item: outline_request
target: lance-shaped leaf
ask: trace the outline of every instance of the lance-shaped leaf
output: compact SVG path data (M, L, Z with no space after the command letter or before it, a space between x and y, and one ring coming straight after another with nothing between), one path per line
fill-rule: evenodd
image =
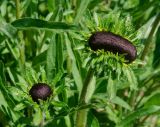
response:
M134 121L134 120L139 118L143 116L150 115L154 113L156 113L160 112L160 106L152 105L154 106L151 106L139 109L136 111L127 116L121 121L119 123L116 127L124 127Z
M15 27L19 29L25 30L28 29L38 29L53 30L72 30L76 29L76 26L71 24L69 24L62 22L57 22L45 21L40 19L26 18L21 18L23 19L19 19L12 22L11 24Z

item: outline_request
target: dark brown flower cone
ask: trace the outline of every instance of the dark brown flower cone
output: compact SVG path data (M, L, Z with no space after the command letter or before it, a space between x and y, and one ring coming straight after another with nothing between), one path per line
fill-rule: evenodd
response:
M130 63L136 59L136 57L137 51L135 47L131 42L124 38L111 32L100 31L98 32L93 33L89 39L89 45L92 50L97 51L95 50L100 50L104 49L105 51L109 51L115 54L117 53L122 54L126 55L125 56L125 59Z
M38 102L38 99L44 100L48 100L46 99L51 96L52 92L52 91L49 85L48 85L44 83L36 83L38 84L34 84L30 90L29 93L31 96L33 100L33 101Z

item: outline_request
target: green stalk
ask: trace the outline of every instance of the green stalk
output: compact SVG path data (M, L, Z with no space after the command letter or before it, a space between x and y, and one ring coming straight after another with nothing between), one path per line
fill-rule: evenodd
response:
M156 29L159 24L160 20L160 13L159 13L153 23L153 26L151 30L147 40L143 51L141 56L141 60L144 61L146 56L147 56L148 52L149 53L152 42L152 38Z
M25 60L25 43L23 39L24 37L23 32L19 31L18 30L18 35L20 39L20 44L19 48L20 56L19 62L22 74L24 72ZM20 17L20 0L15 0L16 8L16 19L19 19Z
M85 109L78 111L77 114L76 127L86 127L87 115L88 110L86 109Z
M44 127L45 119L45 110L42 103L41 102L40 108L42 117L41 122L40 121L39 127Z
M42 111L42 119L40 123L39 127L44 127L44 125L45 119L44 121L45 118L44 111Z
M16 19L19 19L20 17L20 1L19 0L15 0L16 6Z
M94 75L94 70L91 68L90 68L87 74L87 76L84 82L84 83L81 94L79 102L81 106L82 105L83 105L87 103L86 100L87 91L89 86L90 82L92 79ZM88 109L82 109L83 110L79 110L77 113L76 126L77 127L86 127L87 115Z

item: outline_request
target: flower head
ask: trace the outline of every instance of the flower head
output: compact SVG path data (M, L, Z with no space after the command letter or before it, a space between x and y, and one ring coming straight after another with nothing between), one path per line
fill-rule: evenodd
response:
M35 83L29 91L29 93L34 101L37 102L38 102L38 99L44 100L48 100L46 99L52 95L52 91L49 85L48 85L44 83L37 83L36 85Z

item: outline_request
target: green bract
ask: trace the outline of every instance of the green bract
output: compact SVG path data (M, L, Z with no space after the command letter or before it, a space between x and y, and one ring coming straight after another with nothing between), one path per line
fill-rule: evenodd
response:
M136 61L135 60L139 53L138 49L136 49L136 48L138 44L137 33L132 25L131 19L130 16L122 16L119 12L113 11L106 15L105 18L101 19L101 15L96 13L92 16L90 14L87 14L88 20L85 20L84 24L87 26L86 31L80 32L83 36L84 37L85 47L83 55L85 60L83 66L91 66L97 72L99 72L96 74L103 74L101 73L109 74L108 72L114 73L118 73L118 75L116 74L118 77L122 74L124 69L123 68L124 66L130 66L135 65ZM120 43L123 39L123 43L125 47L126 48L122 48L122 46L118 49L112 49L111 50L112 46L106 49L106 47L102 46L99 50L97 46L95 51L93 48L90 44L91 37L97 33L112 33L112 41L113 39L113 35L115 39L117 35L120 40L121 40ZM118 40L116 39L117 42L113 42L116 46L114 46L118 48L120 44L116 44L114 43L118 43ZM132 63L130 64L128 65L128 63ZM100 41L103 43L105 42Z

